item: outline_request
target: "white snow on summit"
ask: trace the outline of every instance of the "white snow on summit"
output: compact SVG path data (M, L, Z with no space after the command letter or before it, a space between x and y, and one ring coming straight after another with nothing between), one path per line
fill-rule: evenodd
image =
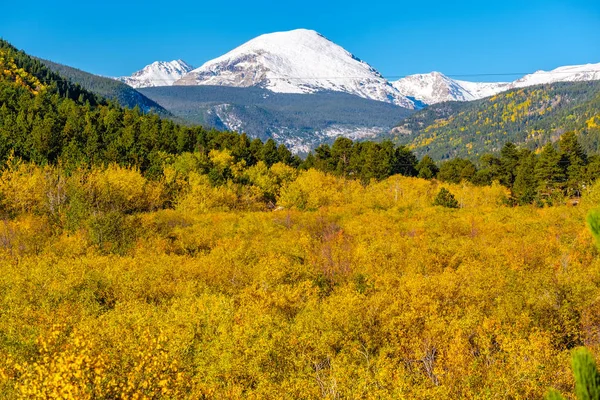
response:
M387 102L413 109L413 102L400 93L372 67L315 31L302 29L292 31L267 34L255 38L224 55L208 62L178 80L174 85L217 85L243 87L258 86L280 93L310 93L326 90L345 92L365 98Z
M161 86L170 86L176 81L194 69L193 67L182 60L174 60L170 62L158 61L151 64L136 72L129 77L123 77L115 78L135 88L139 88Z

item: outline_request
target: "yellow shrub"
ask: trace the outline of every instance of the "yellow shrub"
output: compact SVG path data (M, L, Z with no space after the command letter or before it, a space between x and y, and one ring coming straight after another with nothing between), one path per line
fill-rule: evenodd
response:
M18 398L29 399L66 399L127 398L131 399L180 398L184 393L188 384L183 373L178 367L177 361L172 359L165 349L166 337L160 334L156 336L146 330L140 335L138 343L140 350L133 354L129 364L121 366L115 365L116 360L103 351L97 337L86 332L75 330L65 337L65 326L56 324L49 334L38 338L36 342L39 352L37 359L19 363L8 359L4 368L0 370L0 383L2 378L11 378ZM124 374L114 374L123 367Z
M345 204L349 204L360 198L364 191L361 185L357 181L340 178L312 169L302 173L293 181L283 187L278 202L281 206L288 208L296 208L302 210L314 210L321 207L332 206L341 206Z
M208 176L190 172L188 188L178 199L176 209L191 214L205 213L211 210L218 211L225 211L238 209L247 210L263 208L262 197L263 193L258 187L238 185L228 181L227 184L213 187L210 183Z
M6 168L2 173L0 177L0 205L7 211L13 213L40 212L44 210L46 204L47 174L48 170L33 164L29 164L9 161Z
M91 201L93 205L97 204L101 207L109 210L115 208L124 212L153 210L161 206L162 202L163 189L161 183L147 181L138 170L121 167L115 164L111 164L106 169L92 171L87 178L84 189L88 194L92 196Z

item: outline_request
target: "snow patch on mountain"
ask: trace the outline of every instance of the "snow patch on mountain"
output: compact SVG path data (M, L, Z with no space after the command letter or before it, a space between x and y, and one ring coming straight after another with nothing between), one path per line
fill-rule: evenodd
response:
M147 66L128 77L120 77L115 79L121 81L134 88L138 88L164 86L171 86L175 82L194 69L193 67L182 60L174 60L169 62L161 61L157 61Z
M278 93L311 93L328 90L349 93L365 98L391 103L408 108L413 108L415 104L397 90L371 66L315 31L302 29L266 34L255 38L224 55L208 62L176 81L174 85L212 85L242 87L259 86Z

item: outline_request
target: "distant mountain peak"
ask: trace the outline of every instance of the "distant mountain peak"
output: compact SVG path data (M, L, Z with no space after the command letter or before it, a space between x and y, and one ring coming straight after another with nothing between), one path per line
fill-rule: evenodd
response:
M163 86L170 86L176 81L194 69L191 65L180 59L168 62L166 61L156 61L150 64L128 77L124 77L116 78L132 87L137 88Z
M414 98L427 104L432 104L447 101L467 101L474 100L475 96L457 82L439 72L435 71L427 74L418 74L407 76L393 83L393 85L400 93Z
M224 55L208 62L178 80L174 85L210 85L240 87L261 87L277 93L313 93L319 91L337 91L357 95L364 98L387 102L413 109L413 103L394 88L381 74L368 64L314 30L297 29L291 31L270 33L259 36L245 43Z

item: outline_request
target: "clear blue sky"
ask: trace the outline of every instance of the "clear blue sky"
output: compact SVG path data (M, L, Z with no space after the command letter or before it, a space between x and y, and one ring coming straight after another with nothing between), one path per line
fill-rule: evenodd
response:
M33 55L76 67L93 73L110 76L128 75L153 61L181 58L196 66L228 51L259 34L298 28L314 29L369 63L386 76L398 76L435 70L450 74L480 74L533 71L571 64L600 63L600 0L590 1L566 0L561 1L495 0L472 2L434 1L373 1L329 0L281 1L250 0L204 1L200 0L156 1L103 0L99 1L28 0L27 7L14 1L2 6L0 21L0 36ZM508 80L512 77L465 77L471 80Z

